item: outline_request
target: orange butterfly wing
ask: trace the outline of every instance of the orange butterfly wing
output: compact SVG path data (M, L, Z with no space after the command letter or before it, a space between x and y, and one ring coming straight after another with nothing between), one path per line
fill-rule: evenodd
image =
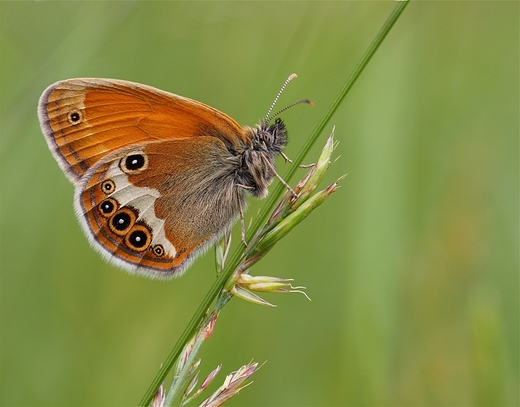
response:
M65 173L76 185L75 208L81 224L91 243L105 258L128 270L161 278L166 278L182 274L192 260L229 228L238 214L238 201L244 192L234 193L233 179L225 176L226 182L222 181L231 152L239 150L250 143L249 133L228 116L202 103L144 85L118 80L85 78L57 82L46 89L40 98L38 111L41 127L51 151ZM131 171L122 166L123 158L132 152L146 158L148 168L144 171Z
M87 170L107 155L125 147L157 141L200 136L216 136L233 148L238 142L247 143L247 137L242 127L230 117L219 111L202 103L141 84L119 80L88 78L60 81L48 87L40 98L38 112L42 130L49 146L56 159L71 181L76 183Z

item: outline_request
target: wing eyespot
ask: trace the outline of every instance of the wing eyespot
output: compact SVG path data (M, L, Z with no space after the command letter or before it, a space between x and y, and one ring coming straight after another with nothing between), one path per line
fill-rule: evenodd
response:
M110 179L103 181L101 184L101 189L105 195L109 195L115 191L116 186L114 182L111 180Z
M131 152L121 159L120 163L120 167L123 172L127 174L134 174L138 173L147 169L148 165L148 158L144 153L140 152Z
M109 220L108 223L110 230L117 235L121 236L125 236L130 230L134 224L137 218L137 214L132 210L127 207L123 207L113 214Z
M137 252L141 252L146 250L149 246L152 240L152 236L149 230L145 225L141 224L136 224L131 230L125 237L124 241L127 247Z
M152 249L153 253L158 257L162 257L165 253L164 247L160 244L156 244L158 245L154 245Z
M80 110L72 110L67 114L67 118L68 122L72 125L78 125L82 120L82 114Z
M106 218L110 218L117 210L119 205L118 206L118 202L115 199L111 198L107 198L98 205L98 209L101 215Z

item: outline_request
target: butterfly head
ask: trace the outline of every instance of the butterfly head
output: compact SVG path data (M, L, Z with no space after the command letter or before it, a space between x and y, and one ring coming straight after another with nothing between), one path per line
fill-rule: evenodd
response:
M280 118L276 118L273 124L264 121L259 124L255 130L255 133L253 139L253 147L258 150L264 152L269 155L273 155L273 156L282 152L287 143L287 131L284 123Z

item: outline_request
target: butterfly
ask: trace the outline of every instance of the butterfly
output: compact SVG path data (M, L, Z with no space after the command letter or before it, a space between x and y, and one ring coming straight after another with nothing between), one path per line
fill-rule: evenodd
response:
M203 103L144 85L121 80L91 78L71 79L51 84L39 98L38 113L41 128L50 150L61 168L75 187L74 202L75 212L90 243L105 259L130 272L156 278L166 279L182 275L197 256L227 233L239 216L243 220L243 209L246 205L246 193L261 199L267 195L269 185L277 174L274 163L275 156L282 155L287 142L287 131L284 123L279 117L273 121L268 115L294 73L285 82L264 120L254 127L241 126L229 116Z

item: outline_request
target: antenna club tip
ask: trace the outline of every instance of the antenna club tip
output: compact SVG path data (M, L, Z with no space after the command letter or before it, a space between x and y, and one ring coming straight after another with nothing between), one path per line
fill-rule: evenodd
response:
M310 100L306 100L306 104L307 103L312 107L316 106L315 105L314 102L313 102Z
M297 74L294 73L292 74L288 77L288 81L292 80L293 79L297 78Z

